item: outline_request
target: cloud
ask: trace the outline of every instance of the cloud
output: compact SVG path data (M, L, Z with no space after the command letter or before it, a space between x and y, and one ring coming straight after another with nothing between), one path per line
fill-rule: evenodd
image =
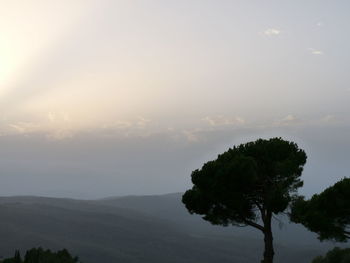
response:
M281 120L289 122L294 121L298 119L294 116L294 115L290 114L288 115Z
M120 130L124 130L129 129L133 127L133 123L131 121L121 120L117 120L109 123L102 124L100 128L104 131L110 130L111 131Z
M9 135L14 134L28 136L26 135L37 134L44 134L44 135L47 139L54 140L61 140L65 139L72 138L75 134L74 130L66 127L67 128L56 128L48 126L45 126L39 123L29 122L20 122L11 124L8 125L9 129L5 132L2 132L2 135Z
M319 23L318 21L316 25L320 27L321 27L325 24L321 21L319 21Z
M141 116L139 116L137 121L136 122L136 126L139 128L143 129L147 127L147 126L151 121L151 119L148 119Z
M186 139L190 142L198 142L200 141L200 137L199 137L197 132L192 130L185 130L181 133L183 133Z
M288 115L279 120L275 121L273 124L273 126L278 126L276 127L283 126L287 126L296 125L301 123L301 120L292 114L288 114Z
M48 112L47 115L47 117L50 123L67 122L68 122L72 119L71 118L67 112Z
M67 112L56 112L50 111L45 114L39 118L31 118L28 116L25 118L20 118L16 120L3 119L0 124L0 136L13 135L19 135L26 136L38 134L44 135L47 139L60 140L73 137L78 131Z
M281 34L281 30L274 28L268 28L270 29L266 29L263 33L264 35L269 36L275 36Z
M307 49L309 50L311 54L316 55L323 55L324 54L323 51L312 48Z
M42 126L36 123L28 122L19 122L17 123L13 123L8 125L10 129L12 129L13 132L17 134L26 134L36 132L40 130L41 127Z
M324 116L320 119L321 124L322 123L328 123L326 124L330 123L338 121L337 120L336 116L335 116L331 114L328 114Z
M246 122L243 118L239 117L235 117L231 118L220 115L216 116L208 116L202 119L203 120L207 122L210 126L221 126L238 125L242 125L246 123Z
M61 140L73 138L75 134L75 132L71 130L67 129L57 129L59 130L54 130L50 132L46 135L46 139L47 138L51 140Z
M288 114L288 115L272 123L272 127L305 127L321 127L319 126L326 127L330 127L334 125L340 124L341 122L345 123L344 122L341 117L333 115L334 114L327 114L320 116L315 116L311 118L302 118L302 119L292 114ZM265 125L264 127L270 127L269 125Z
M103 124L101 127L102 129L107 130L124 130L128 129L133 130L138 130L147 128L151 122L151 119L146 118L141 116L140 116L133 120L132 119L126 120L117 120L110 123Z

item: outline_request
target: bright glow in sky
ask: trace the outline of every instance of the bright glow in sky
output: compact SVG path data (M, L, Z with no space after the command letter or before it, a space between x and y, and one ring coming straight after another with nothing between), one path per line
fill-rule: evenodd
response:
M244 142L234 138L228 139L228 134L237 132L240 138L245 138L248 129L254 138L271 134L296 138L308 145L306 130L311 133L320 133L318 143L330 139L319 131L350 131L349 85L350 39L347 33L350 29L349 13L350 3L344 1L334 2L317 0L307 1L247 1L181 0L177 1L149 0L87 0L67 1L36 0L24 1L2 1L0 11L0 133L3 141L14 136L28 140L41 136L43 141L60 144L64 141L77 141L88 134L94 137L108 137L120 141L141 136L145 140L158 136L166 136L175 140L184 140L184 144L202 146L209 152L217 152L209 147L207 134L217 134L215 138L224 132L228 142ZM127 193L149 193L155 189L144 190L125 187ZM165 191L182 190L186 183L180 178L177 188L168 187ZM23 179L20 171L12 173ZM91 196L102 195L101 191Z

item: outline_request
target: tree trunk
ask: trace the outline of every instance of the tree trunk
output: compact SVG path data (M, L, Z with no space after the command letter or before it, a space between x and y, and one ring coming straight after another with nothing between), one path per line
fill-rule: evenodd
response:
M265 263L273 263L274 252L273 245L273 238L271 229L268 231L264 232L264 240L265 246L264 253L264 257L263 261L260 262Z
M271 219L272 215L269 215L264 222L264 232L263 230L264 236L264 245L265 243L264 252L264 259L260 262L263 263L273 263L274 252L273 245L273 238L271 226Z

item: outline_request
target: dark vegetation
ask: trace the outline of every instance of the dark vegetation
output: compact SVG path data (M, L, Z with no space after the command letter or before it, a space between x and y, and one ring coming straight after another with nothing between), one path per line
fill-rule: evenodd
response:
M272 227L272 217L286 210L289 204L295 195L297 189L303 185L300 179L306 159L306 154L295 143L286 141L279 138L273 138L268 140L261 139L234 147L219 155L216 160L205 163L201 169L193 171L191 177L194 186L184 194L182 200L189 212L202 215L204 219L216 225L222 225L251 226L262 232L264 236L264 248L263 263L272 263L274 255Z
M183 195L182 201L190 213L202 215L203 219L215 225L250 226L262 232L264 236L264 251L262 263L273 263L274 256L272 222L273 216L284 212L290 207L289 217L292 222L302 224L309 230L316 233L321 241L326 240L345 242L350 238L350 178L345 178L308 200L297 194L297 189L304 184L300 179L306 159L306 154L295 143L286 141L280 138L273 138L268 140L261 139L234 147L219 155L216 160L210 161L204 164L201 169L193 171L191 176L193 187ZM341 263L350 262L349 250L343 250L336 248L323 257L319 256L312 262L316 263Z
M39 247L40 248L35 248L31 249L26 252L24 257L22 261L22 259L19 251L17 250L12 258L7 258L0 262L2 263L78 263L79 261L77 257L72 257L70 253L65 249L55 252L50 251L52 250L45 250Z
M291 221L302 224L309 230L318 234L318 238L322 241L327 240L331 240L339 242L346 242L350 237L350 233L349 229L350 223L350 178L344 178L319 194L313 195L311 199L307 200L302 196L299 197L292 203L290 215ZM324 257L320 256L314 259L313 263L350 263L350 249L341 249L337 247L327 253Z
M350 248L344 249L340 249L342 248L335 247L334 249L329 251L324 257L320 256L316 257L312 262L313 263L350 263Z
M325 190L322 193L313 195L311 199L306 201L304 197L300 197L293 202L291 213L291 220L296 223L301 223L308 229L313 232L317 233L320 240L333 240L343 242L350 238L350 232L349 228L350 224L350 178L345 178Z

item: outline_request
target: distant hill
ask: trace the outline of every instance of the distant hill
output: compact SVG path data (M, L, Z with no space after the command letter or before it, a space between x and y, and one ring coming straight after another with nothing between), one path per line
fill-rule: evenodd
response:
M248 227L243 228L233 227L214 226L204 220L198 215L191 215L186 209L181 201L182 193L172 193L163 195L137 196L113 197L97 200L96 202L107 206L111 206L117 208L129 209L159 218L171 221L177 225L180 225L191 232L201 231L199 232L219 233L225 235L240 235L257 239L259 239L259 232L255 229ZM320 248L332 246L334 245L329 242L320 243L315 234L306 230L303 226L290 223L286 215L274 219L275 242L286 245L313 246Z
M262 235L253 229L232 227L225 228L211 225L197 216L189 214L181 203L181 193L156 196L131 196L88 201L39 197L0 197L0 246L1 256L5 257L12 256L15 249L26 250L30 248L40 246L55 250L66 248L74 254L79 256L84 263L137 263L159 263L196 263L225 262L250 263L259 262L262 252ZM309 263L314 256L322 254L332 245L320 244L313 235L300 227L286 224L284 228L275 230L277 243L276 248L276 262L285 263Z

